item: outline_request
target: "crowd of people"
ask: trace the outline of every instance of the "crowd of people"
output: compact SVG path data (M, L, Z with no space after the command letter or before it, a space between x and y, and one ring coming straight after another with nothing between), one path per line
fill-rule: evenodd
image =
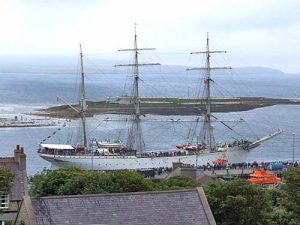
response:
M205 165L198 165L197 167L193 164L183 164L183 163L179 166L182 168L195 168L206 171L206 170L211 171L218 170L222 170L243 169L259 169L268 170L272 169L271 165L275 163L278 164L282 164L282 169L287 168L296 167L300 166L300 163L297 161L294 162L290 161L267 162L261 162L259 163L255 161L251 163L241 162L243 163L231 163L225 164L227 163L212 164L208 163ZM160 167L162 168L157 168L153 169L156 174L160 175L166 172L172 172L173 168L165 167Z
M274 163L281 163L283 168L294 167L295 167L299 166L299 162L295 161L294 164L292 161L288 161L268 162L261 162L259 163L255 161L251 163L242 162L240 163L227 163L229 164L224 163L212 164L208 163L205 165L203 165L197 166L197 169L210 170L214 169L215 170L234 169L262 169L267 170L272 168L270 166Z

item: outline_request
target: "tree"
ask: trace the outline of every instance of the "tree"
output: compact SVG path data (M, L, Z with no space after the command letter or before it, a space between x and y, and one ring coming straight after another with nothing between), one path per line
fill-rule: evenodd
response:
M154 187L154 183L149 179L145 179L141 174L135 171L131 170L119 170L111 173L113 184L111 192L113 193L120 192L129 192L148 191L152 191Z
M0 168L0 193L9 193L13 185L15 176L9 169L5 168Z
M89 194L105 193L126 192L149 191L153 190L154 183L150 180L145 178L135 171L129 170L125 170L106 173L91 171L85 171L74 167L64 168L52 171L48 170L44 170L42 173L35 176L32 181L32 185L30 191L31 195L35 196L38 195L42 196L57 195L66 195Z
M294 216L294 219L298 221L300 225L300 167L296 167L286 172L283 175L283 179L284 183L281 187L282 190L286 192L286 195L284 199L283 197L282 204L285 208L286 207L287 211L292 212Z
M285 208L281 206L278 206L273 208L272 212L270 212L267 225L300 225L299 220L297 220L291 211L287 211L286 208Z
M113 185L113 182L110 174L108 173L90 172L85 175L85 182L89 185L85 185L83 189L81 194L91 194L110 193L111 191L111 189Z
M58 195L90 194L109 193L126 192L149 191L153 189L153 184L150 180L146 179L138 173L134 171L128 170L122 171L117 171L109 173L102 173L90 171L82 171L80 175L71 177L65 183L60 185L57 192Z
M281 188L273 188L275 189L270 189L268 192L270 196L271 200L271 203L273 207L281 207L282 205L282 201L287 197L287 193Z
M9 194L14 183L14 180L15 176L9 169L5 168L0 168L0 194ZM13 224L12 221L5 221L5 224ZM0 213L2 213L2 209L0 209Z
M67 168L62 168L58 170L44 170L39 174L33 177L32 182L32 184L30 190L31 195L35 196L38 195L43 196L54 195L58 195L61 193L60 188L61 188L68 182L72 179L78 176L82 175L83 171L75 167L71 167Z
M187 188L192 188L200 186L200 184L188 177L182 176L175 176L168 179L163 180L157 184L156 190L171 190Z
M167 190L176 189L189 188L199 186L199 184L186 177L173 177L167 180L162 181L158 183L154 183L152 180L145 178L138 172L131 170L120 170L106 173L93 171L85 171L74 167L66 168L52 171L48 170L44 170L41 174L34 176L30 190L30 194L34 196L63 195L93 194L106 193L136 192L141 191Z
M208 200L216 221L220 225L254 225L267 224L267 220L271 207L270 195L265 190L258 186L252 184L245 180L237 179L232 181L224 182L217 182L208 184L205 188L205 192L207 196Z

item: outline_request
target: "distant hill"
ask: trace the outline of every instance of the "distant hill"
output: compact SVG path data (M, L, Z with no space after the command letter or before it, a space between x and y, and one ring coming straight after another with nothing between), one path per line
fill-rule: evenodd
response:
M255 75L253 74L262 75L284 75L285 73L279 70L274 69L265 67L243 67L241 68L235 68L236 71L241 74L248 75Z
M55 73L77 73L79 70L79 61L78 57L66 56L0 56L0 73L39 73L44 74ZM127 68L114 68L114 65L124 63L120 61L114 61L106 60L98 58L93 58L93 62L86 61L84 64L86 73L108 73L112 74L117 73L123 73L129 69ZM242 67L240 68L233 68L234 72L243 76L253 75L264 76L281 76L286 74L279 70L263 67ZM147 73L160 72L165 74L172 73L185 73L187 67L183 66L175 65L162 65L155 68L155 69L147 67L142 68L142 71L147 74ZM215 74L222 73L222 71L216 71ZM194 71L191 73L195 73L198 71Z

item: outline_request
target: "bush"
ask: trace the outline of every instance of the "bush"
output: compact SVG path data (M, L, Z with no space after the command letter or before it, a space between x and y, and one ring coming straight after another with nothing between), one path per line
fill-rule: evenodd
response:
M175 176L168 179L163 180L157 184L156 190L170 190L179 189L194 188L200 186L200 184L192 180L191 178L182 176Z
M13 185L15 176L9 169L5 168L0 168L0 193L9 193Z
M267 224L267 216L271 209L271 201L270 196L267 191L258 186L252 184L245 180L237 179L232 181L224 182L217 182L208 184L205 188L205 192L207 196L210 206L215 218L217 224L222 225L254 225Z
M31 184L30 194L34 196L65 195L91 194L108 193L135 192L141 192L159 190L165 190L189 188L199 186L197 183L186 177L173 177L167 180L162 181L158 183L154 183L152 180L144 178L142 175L135 171L131 170L122 170L105 173L90 171L84 171L74 167L56 170L52 171L48 170L44 170L41 174L36 175L32 180L32 186Z

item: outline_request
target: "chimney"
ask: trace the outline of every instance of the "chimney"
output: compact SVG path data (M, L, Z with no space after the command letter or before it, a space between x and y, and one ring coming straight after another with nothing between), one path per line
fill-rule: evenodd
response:
M14 153L15 161L18 162L19 161L20 149L20 145L16 145L16 150L15 148Z
M194 180L195 182L197 179L197 169L195 168L181 168L181 176L185 176L190 178Z
M15 151L14 149L14 153L15 161L18 162L19 166L19 169L22 170L26 170L26 154L24 152L24 148L19 145L17 145Z

